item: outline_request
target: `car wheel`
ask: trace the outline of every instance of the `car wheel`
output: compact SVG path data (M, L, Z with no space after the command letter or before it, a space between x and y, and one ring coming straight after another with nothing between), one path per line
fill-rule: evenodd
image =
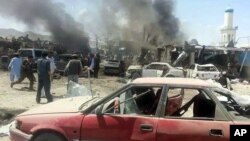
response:
M36 137L32 140L34 141L66 141L62 136L55 133L44 133L40 134Z

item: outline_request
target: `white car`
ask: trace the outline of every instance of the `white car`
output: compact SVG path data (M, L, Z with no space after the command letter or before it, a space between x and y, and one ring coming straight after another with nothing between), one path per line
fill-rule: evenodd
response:
M142 77L184 77L184 74L182 69L175 68L170 65L170 64L162 62L152 62L152 63L144 67L142 71Z
M198 65L200 64L195 64L191 65L189 69L187 71L187 77L192 78L197 78L205 80L210 79L214 79L212 80L219 79L221 75L221 74L219 70L212 64Z

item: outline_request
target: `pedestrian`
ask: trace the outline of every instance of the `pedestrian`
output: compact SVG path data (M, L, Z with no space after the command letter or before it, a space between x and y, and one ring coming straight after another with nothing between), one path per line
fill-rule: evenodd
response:
M53 80L53 76L56 69L56 66L54 61L53 52L50 52L47 57L47 58L50 62L50 70L51 78L51 82Z
M217 80L216 81L222 85L222 87L226 88L230 90L233 90L230 79L229 78L227 75L227 72L221 72L221 77Z
M97 53L94 58L94 70L93 68L94 72L94 78L98 78L98 74L100 67L100 63L101 59L100 61L100 55Z
M33 62L33 58L32 56L28 56L28 59L24 60L22 64L21 71L21 77L16 81L11 83L11 87L12 87L16 84L18 84L22 82L25 78L28 78L30 82L29 86L29 90L34 90L33 85L34 85L35 77L33 73L34 64Z
M72 58L68 63L66 66L65 70L64 71L68 76L68 85L70 80L71 81L78 83L78 79L80 74L83 69L81 61L79 60L77 55L75 54L73 54L71 58Z
M90 72L90 76L93 77L94 75L95 59L93 54L90 54L89 59L89 64L88 69Z
M51 81L50 77L51 79L50 72L51 74L50 67L50 61L46 59L46 58L48 54L44 52L43 54L42 52L42 58L38 60L37 65L38 81L38 88L37 92L36 101L38 103L40 103L41 96L41 92L44 87L45 94L48 102L52 102L53 100L53 98L50 92L51 85Z
M21 71L22 59L20 58L18 53L15 53L13 58L11 60L9 64L8 68L10 71L10 79L11 83L20 78Z

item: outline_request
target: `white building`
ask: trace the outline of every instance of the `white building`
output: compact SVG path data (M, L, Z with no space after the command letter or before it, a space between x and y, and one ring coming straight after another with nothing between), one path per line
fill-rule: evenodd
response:
M233 18L234 10L232 8L228 8L225 10L224 17L224 24L222 28L221 29L221 36L220 45L222 46L226 46L228 45L230 41L234 41L232 42L235 43L236 35L236 33L237 27L234 27L233 22Z

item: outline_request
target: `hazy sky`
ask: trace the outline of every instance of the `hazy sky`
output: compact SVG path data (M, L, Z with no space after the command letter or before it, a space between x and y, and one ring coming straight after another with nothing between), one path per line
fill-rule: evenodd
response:
M189 39L195 38L202 44L216 44L220 40L219 37L220 34L219 29L223 24L223 20L224 12L227 7L232 7L234 10L234 26L239 26L237 33L237 38L241 37L250 36L250 32L249 28L250 22L250 0L176 0L175 14L179 19L181 23L181 28L186 34ZM81 22L82 15L85 13L90 13L95 14L97 5L89 0L76 0L72 1L68 0L55 0L63 3L65 8L68 13L72 15L75 19ZM23 31L30 30L21 23L10 17L5 17L0 14L0 28L14 28ZM34 30L41 33L46 33L42 27L40 27ZM240 42L246 42L246 39L241 39ZM88 19L87 15L85 20L89 20Z

